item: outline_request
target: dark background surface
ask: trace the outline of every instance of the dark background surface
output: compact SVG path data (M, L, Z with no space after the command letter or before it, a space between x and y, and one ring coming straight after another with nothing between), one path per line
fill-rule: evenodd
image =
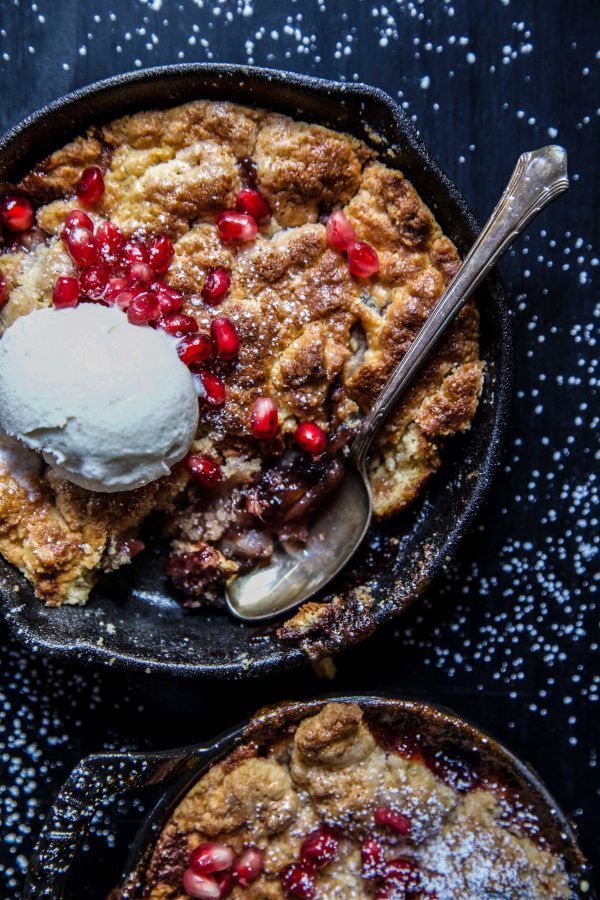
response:
M163 748L210 737L267 702L333 691L371 690L410 694L447 705L489 730L535 766L579 830L584 851L597 862L600 821L598 762L600 695L597 592L597 493L594 392L597 380L598 233L593 214L597 200L599 12L595 0L455 0L345 0L113 0L0 0L0 127L4 129L53 98L96 79L134 68L184 61L244 62L375 84L401 100L433 152L483 219L490 211L520 152L555 141L569 150L572 189L537 220L501 265L514 315L516 376L514 410L502 471L479 523L446 576L404 617L336 660L337 678L324 682L308 667L263 680L215 684L139 676L67 665L32 654L3 636L0 674L1 854L0 896L17 897L33 841L53 795L80 756L107 747ZM100 821L88 860L100 897L123 861L123 836L113 848L112 828Z

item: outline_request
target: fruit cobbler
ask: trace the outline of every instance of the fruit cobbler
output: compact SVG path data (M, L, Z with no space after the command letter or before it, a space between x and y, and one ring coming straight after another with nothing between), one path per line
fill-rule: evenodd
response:
M355 137L262 110L220 102L198 101L171 109L138 113L93 129L48 157L16 185L0 185L0 318L7 354L10 343L38 351L22 317L36 316L37 330L74 326L60 359L62 385L80 412L66 414L47 429L18 425L0 445L0 552L30 580L38 597L49 606L85 603L98 575L119 569L144 549L144 523L155 520L169 546L167 573L185 605L220 604L224 581L270 557L276 543L293 549L305 543L312 508L340 483L353 433L458 268L459 255L409 181ZM443 439L470 427L482 385L476 306L470 301L450 327L442 343L377 438L369 464L376 517L392 516L412 501L439 464ZM153 403L144 453L125 448L116 473L110 440L93 436L94 404L114 395L101 414L119 413L119 428L131 427L144 403ZM153 367L154 343L135 339L134 329L150 330L172 341L174 361L185 368L185 400L160 399L161 377ZM71 353L92 357L106 334L115 368L78 387L78 366L69 366ZM183 416L193 385L194 413L185 413L192 446L168 445L162 413ZM456 806L445 827L453 829L456 816L482 816L494 831L494 810L471 800ZM118 404L120 362L128 362L128 334L137 369L129 359L127 407ZM23 420L22 404L4 405L6 421ZM440 803L450 802L448 788L439 787ZM95 347L82 349L87 332ZM54 362L46 374L57 377Z
M211 769L185 794L162 829L143 873L133 877L118 896L148 900L218 900L227 896L239 900L284 900L356 900L363 897L384 900L554 900L571 896L563 859L549 846L533 805L478 755L445 738L431 736L425 723L388 726L367 717L357 704L332 702L264 745L243 744Z

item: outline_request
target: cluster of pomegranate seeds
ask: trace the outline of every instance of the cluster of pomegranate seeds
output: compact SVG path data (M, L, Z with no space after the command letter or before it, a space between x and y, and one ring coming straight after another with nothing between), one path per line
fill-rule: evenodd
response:
M411 892L419 890L421 880L419 870L415 861L408 857L399 857L390 861L386 864L383 876L385 887L396 891Z
M220 900L228 895L236 885L245 888L258 879L263 869L263 856L261 851L253 847L249 848L236 858L232 849L227 845L207 842L199 845L190 855L188 867L183 875L182 884L184 891L191 897L200 900Z
M353 227L346 217L342 210L336 210L329 216L326 226L326 239L329 245L338 252L346 252L349 270L354 276L364 279L371 277L379 271L379 261L377 253L367 242L359 241Z
M58 278L53 291L53 303L56 308L59 309L77 306L80 293L80 284L79 280L73 277L64 276Z
M299 863L292 863L283 869L279 875L283 887L291 894L304 900L311 900L316 897L316 891L315 880L313 871Z
M230 274L223 268L216 268L208 273L202 288L201 293L202 299L210 305L217 305L223 300L230 288Z
M202 455L190 453L184 458L183 463L186 470L194 480L204 487L215 488L222 482L222 471L219 465L207 457Z
M299 424L295 433L295 438L300 448L314 456L317 456L324 452L327 444L327 437L325 433L316 423L310 422L304 422Z
M410 818L396 811L389 807L381 807L375 810L374 817L376 824L393 830L403 836L407 836L411 833L412 823Z
M27 198L20 196L7 196L0 202L0 218L5 225L11 230L17 232L22 232L28 230L32 226L34 219L34 211L32 206Z
M273 400L267 397L259 397L254 403L251 415L251 426L252 434L255 438L268 440L274 438L278 430L279 422L278 408Z
M339 847L339 839L333 830L326 826L321 826L306 836L301 845L299 855L300 859L284 868L279 874L280 881L286 890L291 894L304 900L310 900L316 896L315 871L323 868L330 864L336 857Z

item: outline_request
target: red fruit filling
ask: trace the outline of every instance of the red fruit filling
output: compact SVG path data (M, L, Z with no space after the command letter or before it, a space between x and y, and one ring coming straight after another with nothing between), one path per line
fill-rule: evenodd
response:
M77 306L80 293L80 285L79 280L73 277L66 276L58 278L53 291L53 304L58 309L73 307Z
M211 322L211 335L216 347L217 355L224 360L231 360L237 356L240 348L240 340L234 325L231 320L225 317L218 316Z
M201 295L203 300L210 305L215 305L222 301L229 290L230 286L230 274L223 268L217 268L208 273L201 291Z
M0 204L0 218L9 229L16 232L20 232L28 230L32 226L34 219L34 213L32 205L26 197L8 196L3 199Z
M271 210L269 205L266 200L259 191L251 187L246 186L240 190L236 196L236 207L238 211L249 215L260 225L265 225L271 220Z
M326 449L327 439L325 432L316 424L311 422L302 422L298 427L295 434L296 441L303 450L315 456L319 455Z

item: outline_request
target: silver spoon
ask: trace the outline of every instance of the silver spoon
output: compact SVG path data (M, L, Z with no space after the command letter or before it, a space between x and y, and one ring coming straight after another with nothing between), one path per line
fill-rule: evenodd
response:
M557 196L568 188L567 155L563 147L552 145L522 155L498 204L464 260L461 267L361 424L348 457L343 482L313 521L307 544L299 551L292 553L276 550L267 566L255 568L248 573L234 578L226 585L227 606L237 618L249 622L264 620L290 610L305 601L326 585L344 567L364 538L372 518L372 496L366 469L366 456L376 434L389 413L449 325L488 272L535 216Z

